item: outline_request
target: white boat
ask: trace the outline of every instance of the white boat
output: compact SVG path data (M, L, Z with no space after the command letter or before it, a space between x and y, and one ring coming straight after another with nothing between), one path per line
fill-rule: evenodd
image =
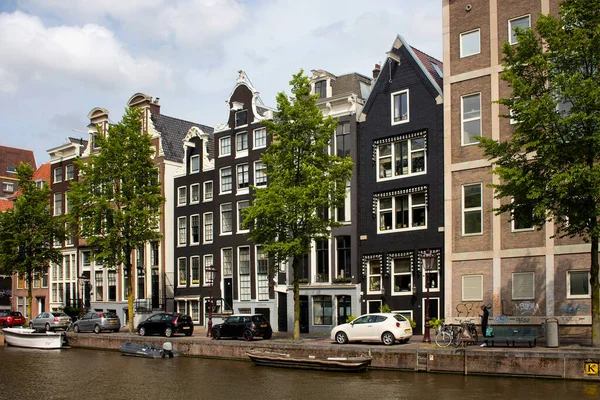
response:
M65 341L63 333L49 331L45 332L36 331L35 329L17 328L2 328L5 343L12 346L19 347L42 349L59 349L63 347Z

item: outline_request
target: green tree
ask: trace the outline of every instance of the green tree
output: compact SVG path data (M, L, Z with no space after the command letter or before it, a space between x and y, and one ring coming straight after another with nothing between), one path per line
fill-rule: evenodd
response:
M33 180L34 170L30 165L21 163L17 168L17 176L20 188L19 194L14 203L14 208L0 214L0 271L9 275L16 274L25 278L28 290L27 301L27 318L32 319L32 296L33 280L46 274L51 262L62 263L62 255L60 249L53 246L55 240L63 241L65 233L63 219L51 216L50 207L51 189L46 185L39 189Z
M353 163L349 157L343 158L329 154L329 148L337 122L330 117L324 118L316 103L317 96L311 94L310 80L300 71L290 82L292 95L288 97L283 91L277 94L278 111L274 121L266 121L267 132L272 138L271 144L261 157L267 169L268 186L263 188L254 187L253 205L245 209L243 226L250 229L250 237L253 242L262 245L262 250L277 264L290 260L293 273L294 307L294 338L299 340L299 278L298 273L301 259L310 252L311 242L316 239L329 237L331 228L339 225L326 211L339 206L344 202L346 182L351 178Z
M158 229L161 206L164 202L158 178L158 169L153 160L154 151L149 133L142 131L141 109L128 108L120 123L109 127L106 139L99 135L97 141L100 151L76 162L81 177L79 181L72 183L69 194L71 211L68 215L73 226L77 226L79 237L85 238L86 244L93 249L93 258L99 261L104 267L117 270L122 266L126 279L128 306L129 332L133 333L133 295L132 252L149 241L158 239L161 235Z
M556 231L558 236L581 237L591 244L591 264L590 273L592 308L592 340L594 348L600 346L598 251L600 228L600 28L600 0L568 0L560 5L560 18L541 14L534 29L517 30L518 45L504 44L504 71L501 77L512 87L512 96L498 101L512 111L504 117L518 121L513 136L503 143L481 137L481 145L492 162L501 183L494 185L496 199L509 197L515 200L505 202L494 211L498 213L509 212L515 215L531 217L531 222L539 227L552 218L556 223Z

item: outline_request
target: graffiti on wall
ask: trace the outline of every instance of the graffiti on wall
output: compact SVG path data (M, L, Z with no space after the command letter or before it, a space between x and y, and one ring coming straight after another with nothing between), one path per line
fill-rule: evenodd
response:
M513 303L512 308L512 314L518 316L523 316L542 315L538 304L534 302L530 301L524 301L522 302Z
M572 314L579 313L589 313L590 311L590 306L589 304L581 303L574 304L572 303L571 303L563 305L560 309L560 311L564 313L568 313Z
M458 317L481 317L481 308L482 302L465 302L457 304L456 309Z
M2 289L4 290L0 290L0 298L5 297L10 297L12 293L11 290L7 289Z

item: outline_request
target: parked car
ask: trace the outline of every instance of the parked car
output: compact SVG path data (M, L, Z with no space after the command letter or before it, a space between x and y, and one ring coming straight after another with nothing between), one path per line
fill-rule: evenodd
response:
M59 329L65 330L69 327L71 323L71 319L68 315L63 312L43 312L30 321L29 327L35 329L43 329L49 331Z
M5 327L22 326L27 322L21 312L7 311L0 311L0 326Z
M403 315L392 313L373 313L363 315L350 322L336 326L331 332L331 339L340 344L344 344L353 341L380 341L387 345L393 345L397 340L401 343L406 343L414 335L409 321Z
M159 313L151 316L137 325L137 330L140 336L145 336L149 334L161 334L167 337L171 337L176 333L182 333L190 337L193 333L194 326L191 317L187 315L172 313Z
M97 334L103 331L108 331L119 332L121 325L118 315L112 312L97 312L93 311L87 313L80 319L74 322L73 327L74 331L77 333L84 331L92 331Z
M235 314L228 317L223 323L215 325L212 330L212 337L217 340L223 337L229 337L236 338L241 337L248 342L258 336L268 340L272 337L272 329L270 323L263 315L257 314Z

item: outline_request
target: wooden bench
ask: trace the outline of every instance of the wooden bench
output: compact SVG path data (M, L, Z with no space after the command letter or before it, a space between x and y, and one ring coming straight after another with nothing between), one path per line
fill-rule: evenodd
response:
M507 346L515 346L516 343L528 343L529 347L536 346L539 332L537 327L520 327L498 326L493 326L494 336L490 337L484 337L485 342L494 346L495 343L501 344L505 342Z

